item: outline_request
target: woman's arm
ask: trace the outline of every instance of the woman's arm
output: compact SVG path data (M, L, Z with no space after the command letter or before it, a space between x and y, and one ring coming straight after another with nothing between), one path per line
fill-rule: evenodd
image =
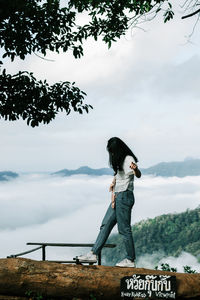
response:
M112 191L114 191L114 187L116 183L116 177L114 176L113 180L109 188L110 193Z
M130 167L134 172L137 178L140 178L141 176L141 172L136 164L132 162L130 166Z
M111 197L111 206L114 210L115 206L115 197L114 188L116 184L116 177L114 176L113 180L109 188L109 192L112 192Z

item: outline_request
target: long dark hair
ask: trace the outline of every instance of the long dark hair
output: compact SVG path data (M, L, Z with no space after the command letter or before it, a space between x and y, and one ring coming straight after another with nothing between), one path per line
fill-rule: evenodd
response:
M109 139L107 145L107 150L109 154L109 162L110 166L114 171L116 176L117 170L122 171L123 163L126 156L129 155L133 157L136 163L138 162L138 160L137 158L130 149L120 138L116 137L113 137Z

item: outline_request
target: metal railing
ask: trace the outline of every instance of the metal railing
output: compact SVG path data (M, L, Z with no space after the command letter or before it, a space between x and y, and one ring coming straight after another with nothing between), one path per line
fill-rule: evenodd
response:
M92 248L94 244L86 243L53 243L35 242L28 242L27 245L39 245L39 247L34 248L30 250L16 254L14 254L6 257L9 258L15 258L31 253L40 249L42 249L42 261L46 261L46 248L47 246L60 247L88 247ZM64 261L65 260L59 261L61 260L48 260L48 261L60 263L73 263L78 264L85 263L94 264L95 262L82 261L80 262L77 257L69 261L70 260ZM113 248L117 246L114 244L105 244L104 247L107 248ZM101 251L98 255L98 265L101 265Z

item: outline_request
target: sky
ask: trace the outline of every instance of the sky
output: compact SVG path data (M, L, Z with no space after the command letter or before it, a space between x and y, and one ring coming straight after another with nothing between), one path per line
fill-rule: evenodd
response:
M48 53L46 58L54 61L46 61L33 54L24 60L16 59L12 64L8 59L4 60L4 64L8 71L14 74L20 70L32 71L38 79L46 80L52 84L58 81L75 81L77 86L87 93L86 103L93 105L94 109L88 114L80 115L76 113L72 113L68 116L61 112L49 125L42 125L38 128L32 128L27 126L25 121L19 121L11 122L0 120L0 170L10 170L18 172L43 172L56 171L64 168L75 169L81 166L86 165L95 168L108 167L108 156L106 150L106 144L108 139L113 136L118 136L127 143L139 159L139 165L144 168L163 161L180 161L188 157L200 158L199 152L200 144L200 99L199 81L200 49L199 24L196 28L191 38L187 38L192 31L195 19L189 19L181 20L181 14L177 13L173 21L166 24L163 23L162 17L158 17L151 22L143 24L141 29L130 29L125 37L123 37L108 50L107 46L100 41L96 42L90 40L84 43L84 57L76 60L71 53L60 54Z
M46 174L24 174L16 179L6 182L0 182L0 245L0 257L5 257L9 255L23 252L38 247L36 246L26 246L27 242L81 243L91 243L95 242L101 223L103 217L110 202L110 195L108 188L111 181L111 176L99 176L76 175L68 177L53 176ZM132 219L131 224L164 214L173 213L179 213L189 209L194 209L198 207L200 195L200 176L187 177L181 178L172 177L166 178L160 177L145 176L135 180L135 203L132 210ZM147 254L138 260L137 265L139 267L154 268L160 259L160 263L167 262L174 267L178 267L181 272L181 266L188 265L200 272L200 265L195 257L188 253L184 252L177 258L168 257L161 251L150 256ZM56 259L65 260L71 259L77 255L87 252L89 248L71 248L47 247L47 259L52 260ZM28 258L41 260L41 250L23 256ZM117 227L115 227L111 233L117 232Z

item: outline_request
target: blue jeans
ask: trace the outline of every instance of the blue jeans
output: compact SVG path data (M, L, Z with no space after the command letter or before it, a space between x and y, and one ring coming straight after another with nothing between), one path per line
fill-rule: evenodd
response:
M134 204L134 195L132 191L127 190L122 192L116 193L115 204L115 209L112 208L110 204L102 222L98 236L94 245L92 249L93 252L98 255L101 250L106 242L107 239L111 231L117 222L118 227L118 231L123 237L124 242L127 255L125 257L134 262L135 258L135 251L132 233L131 228L131 211Z

